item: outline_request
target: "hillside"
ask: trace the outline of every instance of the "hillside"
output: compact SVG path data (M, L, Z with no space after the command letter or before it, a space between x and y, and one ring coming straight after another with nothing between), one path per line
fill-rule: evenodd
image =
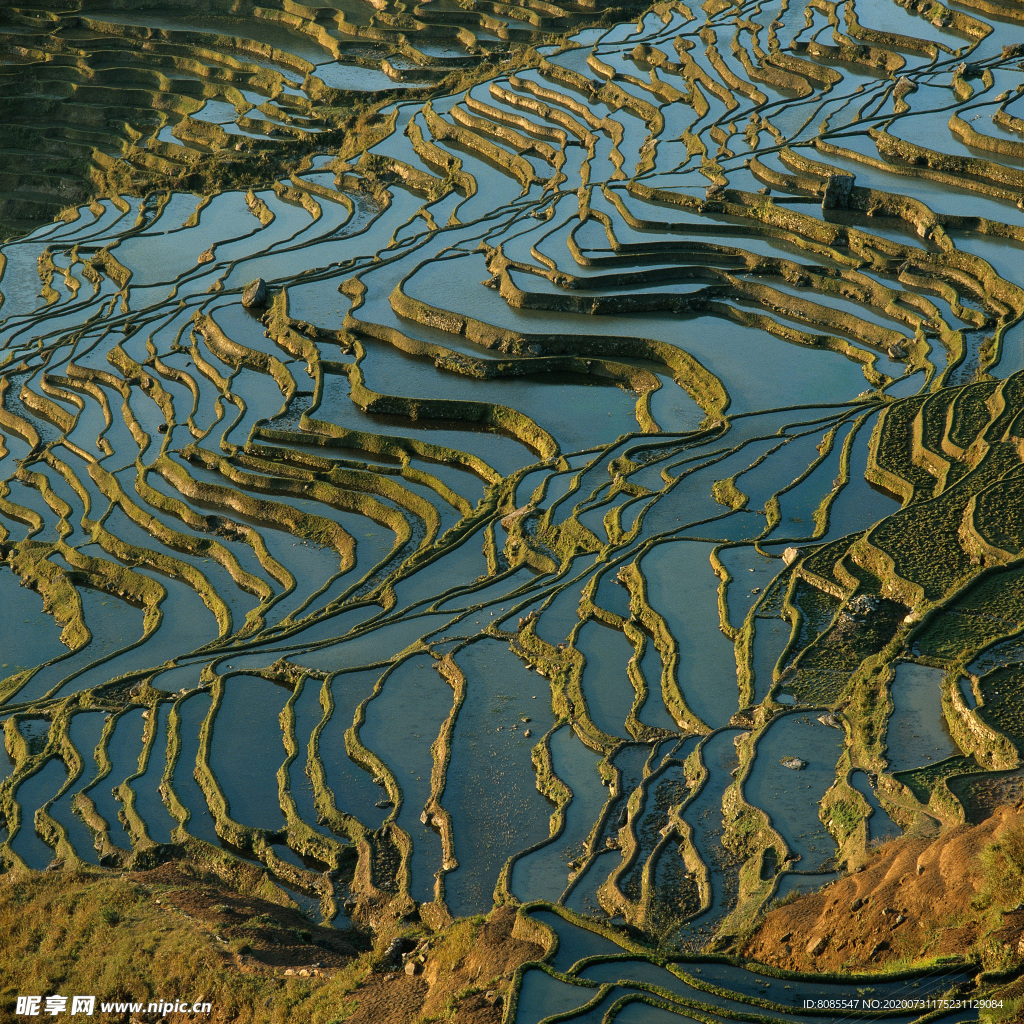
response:
M855 871L823 889L771 909L742 950L752 959L788 970L811 972L858 972L891 968L902 962L962 958L981 962L989 971L1018 973L1024 958L1024 806L1002 806L980 824L953 826L934 838L901 837L875 849ZM1009 999L1024 993L1024 984L1011 981L1002 995ZM1013 1018L1005 1007L1001 1020L1024 1019L1022 1007Z

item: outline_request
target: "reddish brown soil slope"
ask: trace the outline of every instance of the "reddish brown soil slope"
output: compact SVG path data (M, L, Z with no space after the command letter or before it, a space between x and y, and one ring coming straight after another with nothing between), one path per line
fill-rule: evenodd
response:
M896 961L958 956L981 959L993 966L1021 961L1024 908L1020 908L1021 877L1012 855L1024 832L1024 810L1003 806L981 824L952 827L933 839L904 837L875 850L860 869L817 892L770 911L744 948L744 956L795 971L822 972L879 969Z

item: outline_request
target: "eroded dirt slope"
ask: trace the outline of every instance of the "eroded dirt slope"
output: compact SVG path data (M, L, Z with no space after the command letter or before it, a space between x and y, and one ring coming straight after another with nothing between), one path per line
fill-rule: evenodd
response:
M1021 878L1019 858L1024 827L1024 809L1005 805L980 824L956 826L933 838L904 837L876 849L858 870L827 887L770 911L745 947L744 954L756 960L797 971L829 972L883 968L901 960L953 957L978 958L994 966L1010 966L1021 959L1024 909L1020 904Z

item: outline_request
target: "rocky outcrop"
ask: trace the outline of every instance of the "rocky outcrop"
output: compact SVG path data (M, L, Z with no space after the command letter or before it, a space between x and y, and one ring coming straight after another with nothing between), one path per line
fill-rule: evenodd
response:
M242 305L247 309L255 309L264 308L267 304L268 295L266 282L261 278L257 278L246 286L243 292L242 299Z

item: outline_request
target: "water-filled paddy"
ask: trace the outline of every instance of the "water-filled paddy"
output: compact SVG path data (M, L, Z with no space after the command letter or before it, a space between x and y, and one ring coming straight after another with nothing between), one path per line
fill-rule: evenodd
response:
M863 42L862 26L906 34L835 59L811 47L831 37L822 9L778 4L668 11L579 35L580 47L433 100L396 103L346 163L319 146L319 89L408 87L458 55L503 46L495 30L458 38L421 28L355 43L364 8L348 1L284 23L132 12L117 24L199 34L216 54L182 72L167 111L148 111L140 146L169 161L222 144L243 155L303 140L309 158L270 187L102 204L0 247L0 632L5 644L0 697L23 730L0 790L21 806L20 829L1 833L0 857L42 868L55 856L34 818L68 777L49 729L62 699L73 713L67 739L86 767L50 810L81 858L96 860L95 831L125 863L143 837L111 789L131 778L135 810L155 843L190 835L237 853L240 828L252 856L312 873L295 849L255 841L296 813L322 840L350 845L351 897L403 908L441 898L455 916L487 912L494 898L549 899L695 950L760 901L816 877L770 873L790 853L800 873L825 866L838 851L818 806L841 772L863 799L868 841L895 834L892 791L911 802L924 788L876 786L876 776L945 764L959 749L942 725L945 673L1003 673L959 692L1007 762L1024 734L1009 686L1024 618L1016 591L983 581L1022 550L1015 434L1024 296L1016 263L1019 141L998 152L949 127L953 112L986 137L1012 78L1012 21L932 23L887 0L836 8L837 30ZM528 970L519 993L519 1022L577 1010L599 994ZM682 1008L619 1000L619 987L574 1019L656 1020ZM830 728L818 715L862 706L867 693L888 722L880 734ZM565 938L556 969L614 943L554 922ZM112 770L97 782L98 698L119 718L104 742ZM268 307L243 310L241 292L257 274L268 282ZM87 67L99 43L87 26L75 37ZM913 617L926 598L944 647ZM978 601L945 609L980 574ZM930 664L887 664L925 644ZM379 65L385 51L408 80L395 83ZM85 819L74 797L84 789L98 816ZM956 85L959 59L985 64ZM774 699L815 708L781 715Z
M942 692L943 672L910 662L905 662L897 666L892 685L893 712L889 720L886 741L893 770L905 770L936 762L960 752L950 736L942 713Z
M818 804L835 777L835 767L842 741L842 732L818 722L810 715L793 714L782 718L766 732L759 742L757 760L744 786L744 795L748 802L769 814L801 871L817 870L835 853L835 845L819 818ZM793 769L780 762L787 758L796 758L805 763L803 768Z

